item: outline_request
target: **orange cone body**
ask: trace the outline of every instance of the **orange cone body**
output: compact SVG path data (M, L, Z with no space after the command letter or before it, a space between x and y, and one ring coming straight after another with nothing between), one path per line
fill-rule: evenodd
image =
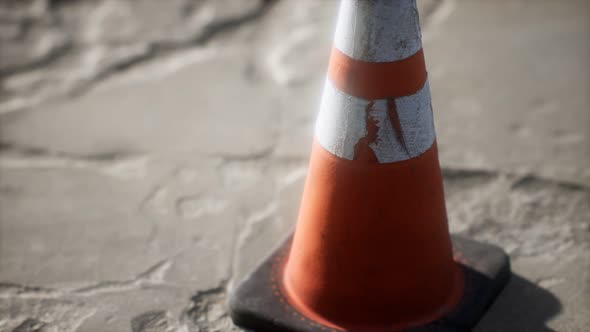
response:
M345 326L355 326L370 323L413 325L433 320L452 308L461 294L461 283L459 271L452 258L451 245L447 227L436 145L418 158L394 164L370 164L365 162L345 161L331 155L315 144L299 220L283 279L288 296L297 308L325 323L329 321L339 322ZM413 181L414 176L420 178L419 184Z
M422 47L416 0L342 0L333 48L315 133L308 173L294 236L286 241L233 290L228 304L231 317L237 325L260 332L320 332L324 331L381 332L409 329L432 332L471 331L510 279L509 257L499 248L449 235L433 119L429 86Z
M433 320L449 310L458 300L462 291L461 275L453 259L432 117L432 112L417 13L414 1L343 1L325 89L298 222L283 278L285 291L290 302L301 311L322 321L348 326L383 325L411 326ZM370 41L379 30L382 34L377 41Z

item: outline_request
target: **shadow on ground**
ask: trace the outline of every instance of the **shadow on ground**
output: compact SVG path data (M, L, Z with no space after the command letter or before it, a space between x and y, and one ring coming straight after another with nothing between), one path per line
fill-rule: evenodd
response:
M519 332L524 331L547 332L554 332L555 330L549 328L546 324L550 319L560 313L562 306L558 298L548 291L529 281L518 275L513 274L509 283L490 309L484 318L480 322L474 332Z

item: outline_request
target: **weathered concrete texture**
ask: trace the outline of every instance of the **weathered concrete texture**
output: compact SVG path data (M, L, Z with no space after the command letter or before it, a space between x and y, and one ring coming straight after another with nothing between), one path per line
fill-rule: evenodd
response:
M295 222L335 21L336 1L215 1L97 1L11 0L0 3L0 71L3 77L0 116L0 331L157 332L234 331L223 305L226 291L289 233ZM503 246L511 256L516 275L476 331L590 331L590 190L589 139L590 43L590 10L588 1L500 1L432 0L419 2L445 182L450 227L455 232Z
M546 176L590 183L590 67L589 63L590 55L590 2L584 0L554 1L449 1L444 5L449 8L440 12L441 18L430 21L425 49L430 76L439 135L441 157L443 164L531 172ZM459 143L461 147L452 146Z
M511 255L513 270L517 275L510 283L507 290L500 297L490 313L482 323L477 331L549 331L551 327L559 331L585 331L590 325L586 316L589 310L590 286L588 282L590 239L590 188L584 186L544 179L533 176L518 176L480 171L445 170L445 186L451 231L484 241L501 245Z
M84 89L90 84L124 68L176 49L204 44L216 34L252 19L264 11L269 1L259 0L234 1L230 0L168 0L165 5L157 0L146 0L137 2L112 0L96 1L25 0L21 1L3 1L0 5L0 29L3 33L0 39L0 75L7 75L2 86L3 93L0 102L0 113L14 111L35 105L42 101Z
M86 319L94 314L94 310L86 306L82 301L67 299L59 299L49 298L39 299L21 298L13 297L9 300L0 297L0 331L27 332L47 332L52 331L75 332ZM0 296L4 295L3 292L5 285L0 285Z
M267 124L276 121L278 106L270 85L250 84L244 74L247 68L239 56L233 56L227 51L222 53L212 52L208 60L186 67L175 75L143 84L114 88L89 94L71 103L66 103L44 108L43 112L25 111L6 115L0 126L0 137L15 144L80 154L90 151L103 154L113 150L137 151L164 154L168 152L195 153L207 155L240 154L244 155L261 153L270 148L275 129ZM199 112L194 110L207 108L212 112ZM236 137L249 137L250 139L232 139ZM195 127L199 123L208 125ZM267 90L268 95L259 92ZM172 130L160 130L168 127ZM74 141L71 137L80 137Z

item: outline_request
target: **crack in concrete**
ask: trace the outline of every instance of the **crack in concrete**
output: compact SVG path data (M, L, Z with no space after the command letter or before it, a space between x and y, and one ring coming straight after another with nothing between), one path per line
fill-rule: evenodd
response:
M233 276L234 272L239 263L238 260L239 256L238 253L243 247L253 233L256 226L260 223L275 215L279 207L278 201L275 199L260 210L256 211L246 218L244 224L240 227L236 227L235 235L232 249L231 262L231 274L229 278L230 287L234 283Z
M75 288L51 288L23 285L15 283L0 283L0 299L21 298L39 298L43 299L58 298L70 296L75 296L88 297L101 294L123 292L135 290L148 286L154 286L165 285L164 281L166 273L171 267L173 263L170 259L165 259L155 264L132 279L120 281L101 281L93 285Z
M150 231L147 240L147 249L151 249L155 247L158 239L158 235L161 230L158 220L150 210L151 204L155 204L154 208L159 209L158 203L161 197L166 195L166 184L173 179L177 169L165 173L148 192L138 205L138 213L148 220L150 225ZM162 211L156 210L160 215L167 216L166 210Z
M50 51L42 57L29 62L25 64L16 65L12 67L0 69L0 77L7 77L25 72L41 69L48 65L52 64L73 49L73 43L67 42Z
M126 59L112 64L99 73L90 80L80 82L71 88L71 89L65 96L71 98L76 98L80 97L92 89L97 84L110 78L119 73L130 69L136 66L144 63L157 57L166 55L166 52L158 51L156 45L150 45L144 53L137 54Z
M56 289L42 287L23 285L15 283L6 282L2 282L0 285L0 298L27 297L50 298L55 298L60 297L66 294Z
M242 155L240 154L210 154L205 157L212 158L216 158L221 159L222 163L231 162L238 162L255 161L266 160L272 157L274 153L275 148L276 147L272 146L268 148L260 151Z
M214 37L224 32L228 32L228 30L233 30L245 23L253 21L267 13L279 0L262 0L261 4L251 12L247 13L240 17L236 17L225 21L221 21L214 24L209 25L201 35L193 39L189 44L195 45L204 44L211 40Z
M237 223L233 225L232 232L232 238L230 250L231 250L229 261L228 272L226 286L227 289L233 289L234 279L236 269L235 266L235 262L238 256L237 252L239 249L238 243L238 239L240 235L240 229Z
M493 178L501 175L515 179L510 189L515 189L524 188L536 183L542 182L573 191L586 191L590 190L590 186L580 183L576 183L561 179L544 177L533 173L516 173L498 170L449 167L442 167L441 170L445 180L462 180L479 178L480 179L493 179Z
M13 155L20 155L24 157L50 157L74 160L82 160L100 162L116 161L121 159L125 159L139 155L138 153L123 151L115 151L92 154L75 154L56 151L30 146L19 145L7 142L0 142L0 155L6 154Z
M477 169L467 169L453 168L443 167L441 169L444 179L453 180L458 180L476 178L483 178L490 179L498 175L498 172L489 170Z
M73 293L85 296L91 296L104 293L109 293L133 290L146 286L155 285L159 285L163 283L167 271L171 268L172 264L171 260L166 259L157 263L138 275L133 279L125 281L110 281L100 282L94 285L74 290Z
M47 324L43 322L33 318L26 318L22 323L12 330L12 332L42 332L44 331Z
M230 17L210 24L190 39L178 41L153 41L145 46L141 52L107 65L91 77L78 80L74 86L67 87L64 92L38 98L27 98L36 101L14 106L10 106L5 110L0 109L0 113L7 113L32 107L43 101L68 97L78 97L86 93L99 83L108 79L119 73L125 71L154 59L170 55L181 50L185 50L192 47L205 45L217 37L235 30L244 25L254 21L268 12L278 0L262 0L258 6L247 12L235 17ZM77 45L70 41L50 52L42 58L28 63L0 70L0 76L7 78L34 71L54 62L67 55Z
M72 154L48 150L34 147L18 146L10 143L2 142L0 145L0 168L9 169L28 169L32 168L45 169L67 168L78 169L89 169L97 171L104 174L119 178L140 178L145 176L145 169L150 158L148 155L144 154L120 151L116 151L105 153L82 155Z
M512 184L511 189L515 190L523 188L527 188L533 186L540 181L544 181L563 188L574 191L583 191L588 190L589 187L579 183L575 183L567 181L561 180L549 179L541 177L531 174L527 174L522 176Z
M246 155L210 155L211 158L216 158L222 162L220 163L224 165L231 164L244 164L256 162L260 162L265 164L276 165L280 166L287 165L306 163L309 159L307 157L293 156L276 156L275 153L274 148L271 148L269 152L257 153Z

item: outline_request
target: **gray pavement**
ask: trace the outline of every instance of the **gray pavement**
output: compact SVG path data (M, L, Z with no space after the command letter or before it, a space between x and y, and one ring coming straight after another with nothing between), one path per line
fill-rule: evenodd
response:
M228 289L292 229L296 216L338 6L335 1L188 0L160 1L67 1L7 0L0 3L0 193L0 331L75 332L152 332L235 331L222 305ZM590 1L529 0L503 1L419 0L451 231L504 247L511 255L515 276L475 331L590 331L590 93Z

